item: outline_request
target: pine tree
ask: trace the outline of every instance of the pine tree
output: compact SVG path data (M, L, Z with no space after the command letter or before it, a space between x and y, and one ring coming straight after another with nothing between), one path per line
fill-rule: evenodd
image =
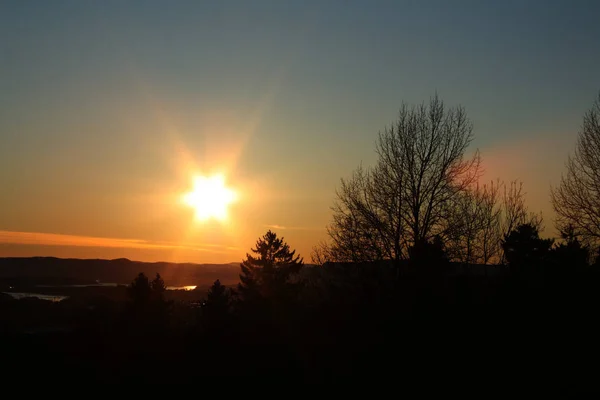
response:
M132 282L128 288L129 295L132 300L137 303L142 304L148 303L152 300L158 300L160 301L164 300L164 293L166 290L166 286L164 281L161 276L157 272L155 279L150 282L148 278L144 273L139 273L137 277Z
M531 224L522 224L508 234L502 244L505 255L509 265L512 268L528 268L541 266L547 259L553 244L553 239L540 239L537 227Z
M230 305L230 294L226 287L220 283L220 279L217 279L210 288L208 292L207 291L206 307L208 307L216 312L228 312Z
M169 326L169 303L165 301L164 294L166 287L164 281L157 272L155 280L150 281L144 273L140 273L132 282L128 288L129 295L132 300L129 308L128 321L129 329L133 330L132 334L136 335L142 333L148 335L163 331Z
M426 269L439 269L444 267L447 265L448 261L446 254L444 250L444 245L439 235L437 235L430 241L423 240L418 242L410 248L409 253L410 259L414 266Z
M152 289L149 282L148 277L146 277L144 273L139 273L138 275L132 282L128 288L129 295L134 302L139 303L146 303L150 298L152 293Z
M166 290L166 286L164 281L162 278L159 273L157 273L155 279L151 282L150 286L153 294L155 298L159 300L163 300L164 298L164 293Z
M278 238L276 234L269 230L265 235L257 240L256 247L251 250L254 255L248 254L246 258L241 265L240 283L238 286L239 294L243 300L251 300L259 298L268 298L274 296L279 293L285 288L291 275L296 273L303 267L303 260L300 256L295 254L295 250L291 251L289 245L285 243L284 238Z
M564 242L560 244L553 249L553 256L560 270L566 269L564 271L587 267L590 255L589 248L580 242L573 225L567 225L567 227L561 231L561 237Z
M231 291L219 282L221 281L217 279L213 284L207 293L207 297L205 303L202 308L202 319L206 332L221 335L226 334L226 330L230 329L231 317Z

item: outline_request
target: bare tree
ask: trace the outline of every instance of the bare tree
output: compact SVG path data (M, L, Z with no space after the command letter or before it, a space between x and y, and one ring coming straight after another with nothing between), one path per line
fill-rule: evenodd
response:
M445 241L446 252L451 260L466 263L474 263L477 256L475 253L475 244L478 234L483 228L481 207L482 197L478 187L473 190L466 191L456 196L452 203L452 211L451 216L447 221Z
M322 240L312 247L311 254L311 262L316 265L321 266L327 262L336 261L336 259L331 253L331 246L326 241Z
M526 194L523 190L523 183L515 180L510 182L508 187L504 186L503 200L502 205L502 211L501 232L502 238L506 237L520 225L529 224L539 231L543 230L543 218L541 213L530 212L525 202L525 196Z
M502 205L502 213L500 227L500 238L503 242L510 234L520 226L525 225L529 225L538 232L543 231L543 218L541 213L530 212L526 206L525 199L526 194L523 190L523 183L515 180L510 182L508 187L504 186L503 200ZM500 260L501 264L506 262L506 258L503 249Z
M522 182L512 181L507 185L498 180L487 185L480 186L476 185L460 193L448 204L451 209L451 217L447 219L444 239L446 243L446 249L451 260L468 264L495 264L505 262L502 244L506 237L520 225L529 224L537 230L542 230L543 220L542 215L528 211L525 201L525 194Z
M350 180L342 180L340 189L336 191L337 200L332 208L333 212L333 221L327 229L332 243L329 254L337 260L357 262L401 258L403 233L402 221L398 217L400 199L399 195L394 196L392 190L398 191L382 178L382 172L379 167L367 172L361 165L353 174Z
M463 192L453 203L453 217L448 221L449 225L447 230L446 245L449 255L453 260L465 263L473 264L477 263L486 264L496 261L499 255L501 238L500 231L501 204L499 200L499 189L502 183L493 181L488 185L476 185L473 189Z
M472 125L462 107L446 108L436 94L428 103L415 106L402 105L396 123L379 134L376 146L378 161L374 167L367 170L359 167L349 180L343 180L333 210L333 220L328 230L331 241L332 254L336 254L349 261L359 261L383 259L399 260L407 257L408 249L416 243L428 241L437 235L444 235L451 212L450 202L474 183L479 176L479 153L475 152L471 158L465 159L464 155L472 139Z
M559 187L551 189L552 203L557 216L556 226L559 231L564 232L570 225L574 230L574 234L582 239L584 243L596 247L600 242L600 92L591 109L584 115L582 130L580 131L574 155L568 158L566 176L563 174Z
M499 234L500 222L501 214L502 210L499 201L499 190L502 184L497 179L496 184L492 181L489 186L484 185L481 205L482 211L483 226L480 234L478 243L480 258L479 262L486 264L498 262L501 249L501 238Z

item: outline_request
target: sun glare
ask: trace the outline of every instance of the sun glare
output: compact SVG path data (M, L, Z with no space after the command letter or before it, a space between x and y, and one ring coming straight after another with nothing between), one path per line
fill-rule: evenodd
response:
M183 195L183 202L194 209L196 219L200 221L206 221L210 219L215 219L221 221L227 220L227 209L230 204L236 201L237 195L235 191L225 186L225 178L221 175L216 175L209 177L198 176L194 178L193 190Z

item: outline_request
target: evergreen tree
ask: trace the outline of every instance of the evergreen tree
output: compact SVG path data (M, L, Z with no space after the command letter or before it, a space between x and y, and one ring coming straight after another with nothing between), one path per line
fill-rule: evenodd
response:
M420 268L429 269L441 269L449 263L444 249L444 245L439 235L437 235L430 241L422 240L418 242L410 248L409 253L410 260L413 266L416 266Z
M166 286L164 281L160 275L161 274L157 273L155 279L151 282L150 286L153 294L156 299L159 300L163 300L164 298L164 293L166 290Z
M551 248L553 244L553 239L541 239L537 228L532 224L522 224L508 234L502 244L505 256L508 263L511 268L535 267L540 265L547 260Z
M571 270L588 266L590 254L588 247L582 244L576 234L575 229L572 225L568 225L561 233L561 237L565 241L553 249L553 257L560 270L567 269Z
M201 317L204 328L207 333L219 336L230 334L231 326L230 327L232 317L231 310L231 291L223 285L217 279L213 284L207 293L207 297L202 309Z
M139 303L144 303L148 302L150 298L152 293L152 289L149 282L148 277L141 271L136 278L132 282L128 288L128 292L130 297L134 302Z
M164 281L161 276L157 272L155 279L150 282L148 278L144 273L139 273L137 277L132 282L128 288L130 298L136 303L145 304L155 300L162 301L164 300L164 293L166 290L166 286Z
M231 297L229 291L225 286L221 284L219 279L217 279L210 288L207 293L207 297L205 307L212 310L211 312L220 313L224 313L229 312L230 306Z
M254 255L248 253L246 258L241 265L240 283L238 286L240 296L244 300L250 300L260 298L268 298L280 294L282 290L286 288L290 277L301 269L303 265L303 260L300 256L295 254L295 250L292 251L287 243L285 243L284 238L278 238L276 234L269 230L265 235L257 240L256 247L251 250Z

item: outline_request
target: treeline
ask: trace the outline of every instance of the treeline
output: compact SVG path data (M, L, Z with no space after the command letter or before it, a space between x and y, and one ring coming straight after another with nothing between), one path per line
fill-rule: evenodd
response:
M416 106L402 105L397 120L379 134L376 144L377 162L371 168L359 167L349 179L342 179L333 209L333 218L328 228L328 239L314 247L312 255L313 262L321 264L327 261L356 262L387 260L398 262L410 258L410 250L435 242L441 243L448 258L452 261L470 264L505 264L507 260L503 244L508 235L520 225L529 224L542 231L544 222L541 213L531 212L526 205L523 183L516 180L506 183L497 180L481 184L481 157L477 149L468 157L467 152L473 139L473 127L463 107L447 107L436 94L430 101ZM576 239L595 256L600 246L600 93L593 106L585 115L574 155L567 160L567 170L558 187L549 189L556 214L555 226L563 240Z

